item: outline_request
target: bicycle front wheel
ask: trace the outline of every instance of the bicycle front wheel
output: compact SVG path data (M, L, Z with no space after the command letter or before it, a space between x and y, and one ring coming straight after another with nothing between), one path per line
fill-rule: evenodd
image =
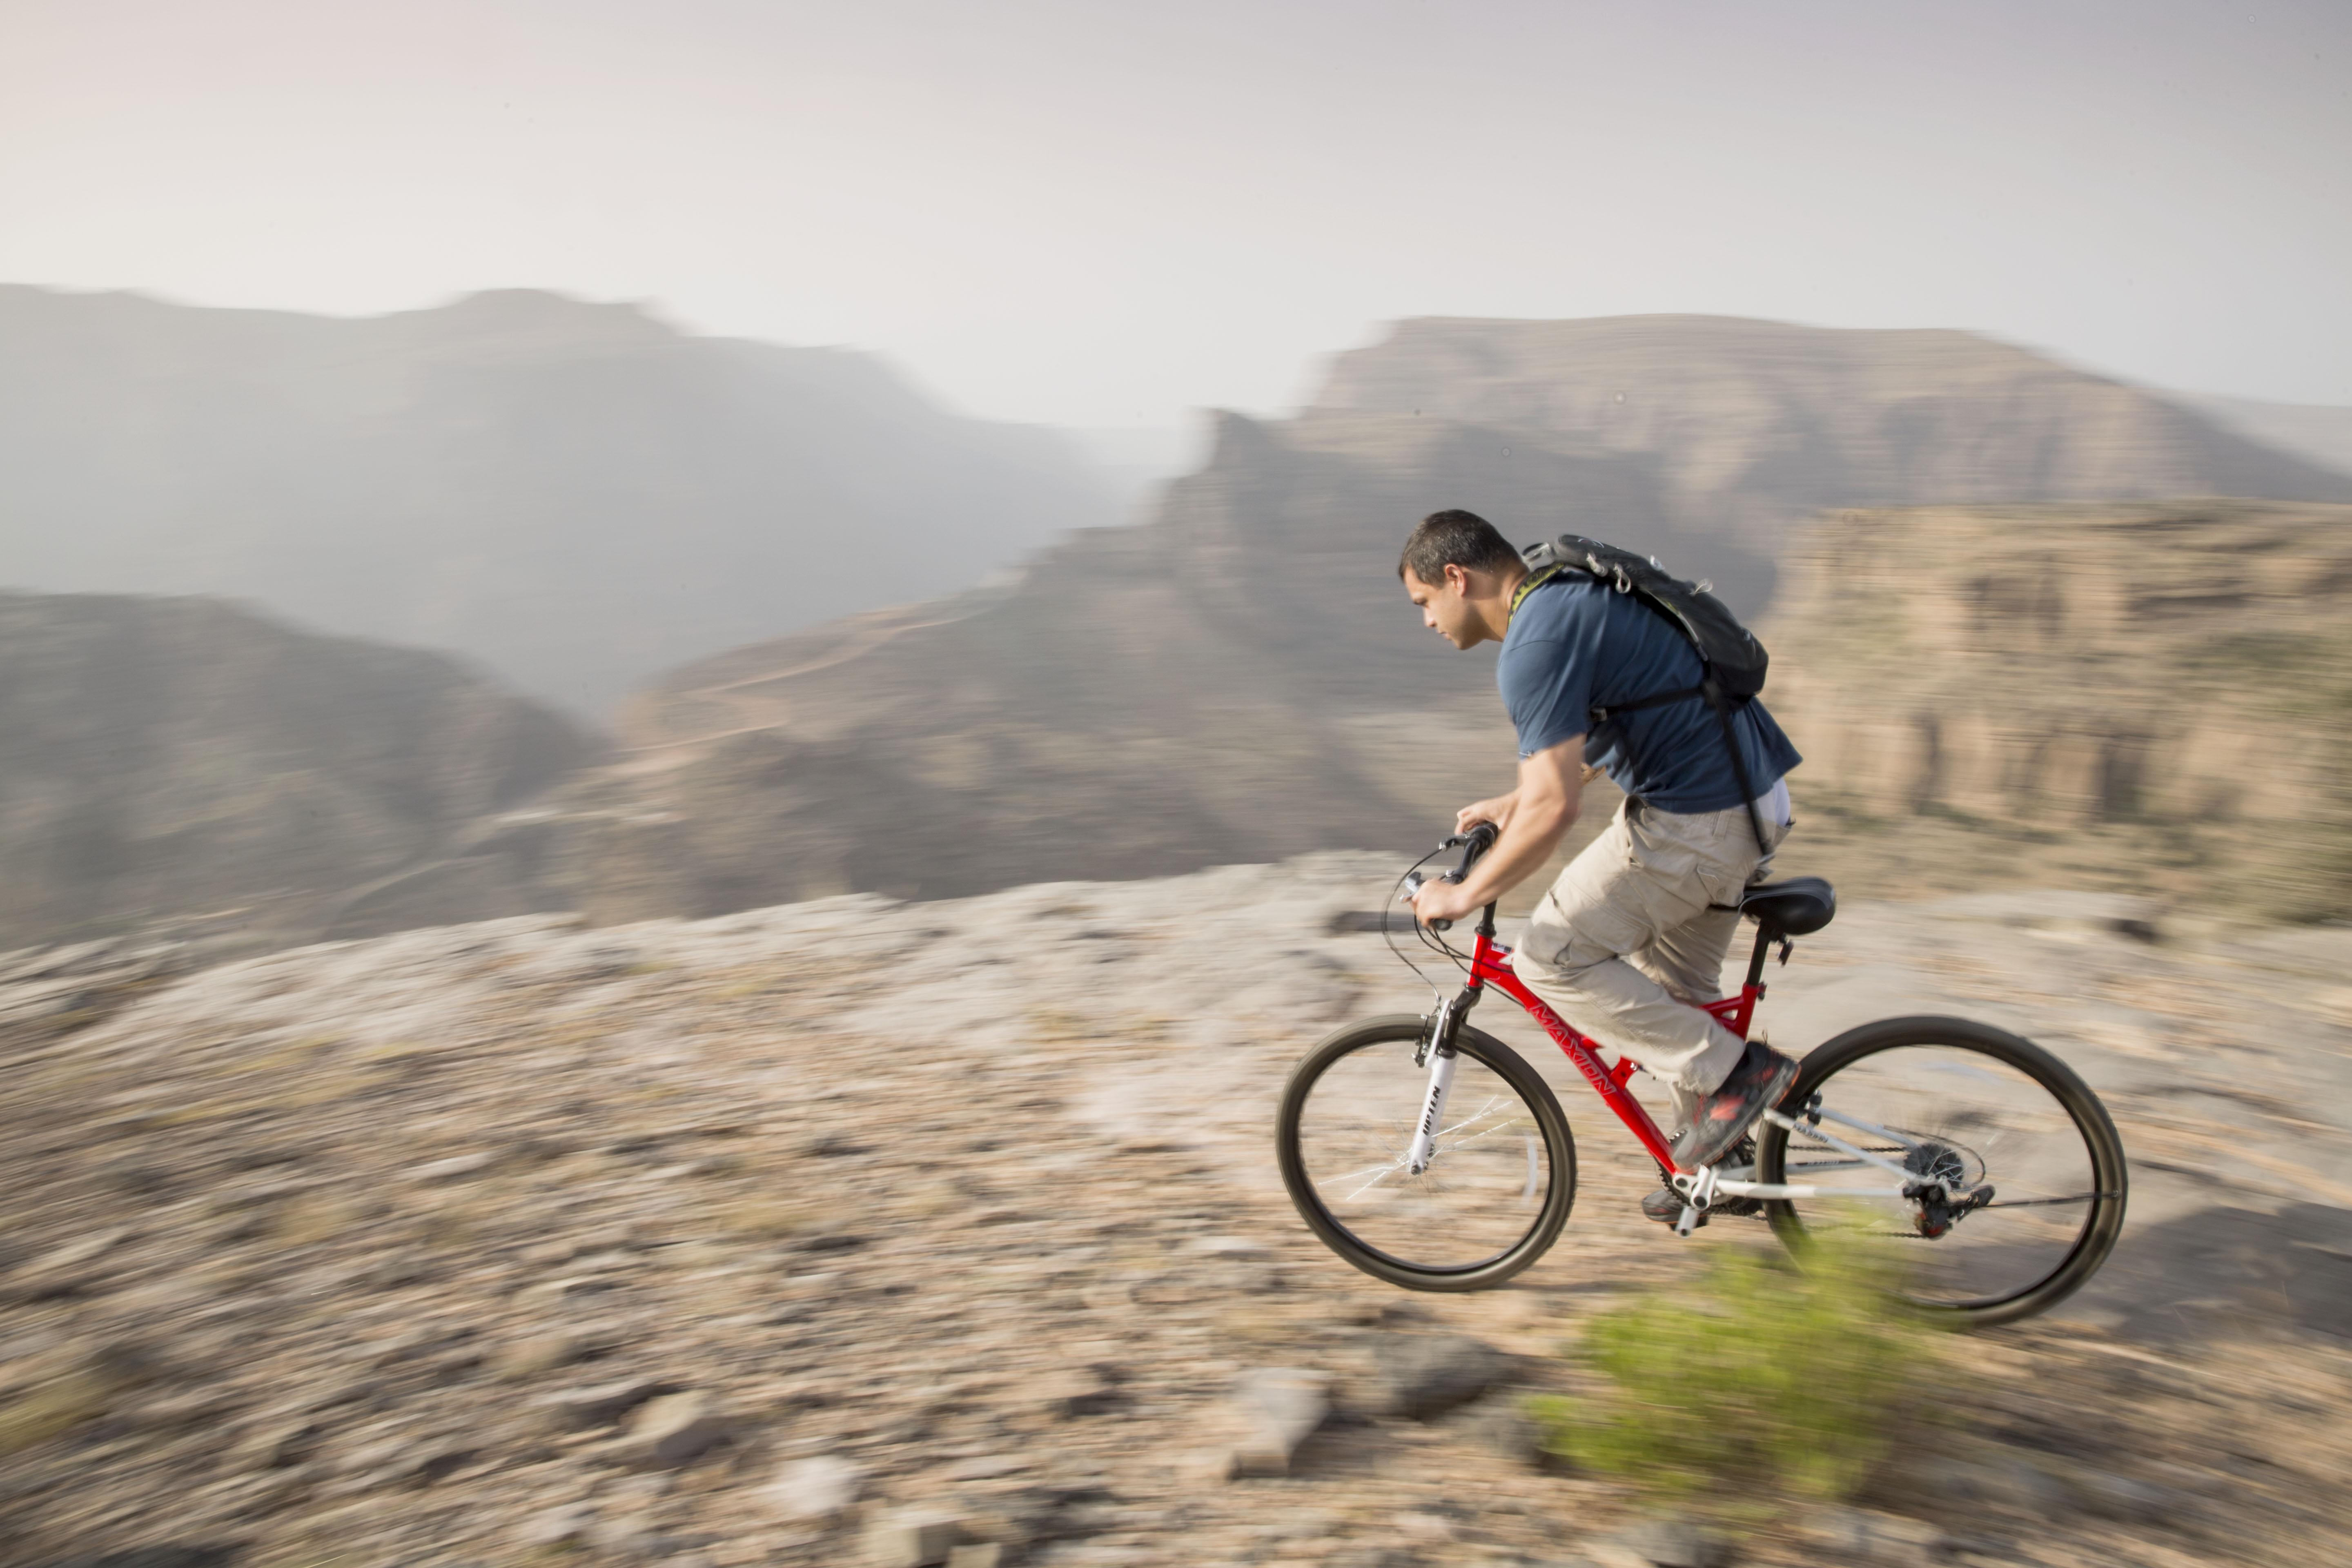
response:
M1812 1230L1833 1226L1858 1248L1875 1250L1907 1300L1938 1314L1981 1325L2010 1321L2046 1310L2081 1287L2105 1259L2122 1226L2127 1178L2122 1142L2094 1092L2055 1056L2029 1041L1982 1024L1941 1016L1890 1019L1849 1031L1810 1053L1781 1109L1846 1148L1764 1122L1758 1138L1759 1180L1811 1186L1815 1195L1766 1205L1781 1239L1801 1253Z
M1297 1066L1286 1087L1277 1122L1277 1152L1283 1178L1298 1212L1319 1238L1358 1269L1409 1289L1464 1292L1500 1285L1536 1260L1554 1242L1570 1210L1575 1178L1572 1143L1566 1120L1548 1086L1522 1058L1497 1039L1465 1026L1458 1032L1451 1088L1433 1134L1425 1168L1414 1173L1408 1159L1421 1123L1431 1070L1414 1060L1427 1025L1418 1016L1399 1014L1344 1028L1318 1043Z

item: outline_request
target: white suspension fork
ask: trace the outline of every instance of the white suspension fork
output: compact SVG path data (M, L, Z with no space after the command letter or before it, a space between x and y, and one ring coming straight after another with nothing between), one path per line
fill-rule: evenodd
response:
M1419 1175L1426 1171L1434 1154L1434 1143L1459 1058L1454 1051L1433 1051L1429 1066L1429 1077L1422 1113L1403 1163L1409 1174Z

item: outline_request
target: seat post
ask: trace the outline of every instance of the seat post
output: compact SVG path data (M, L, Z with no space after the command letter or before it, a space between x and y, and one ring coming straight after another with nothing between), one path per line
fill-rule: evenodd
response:
M1769 950L1771 944L1771 935L1759 921L1756 939L1745 984L1748 988L1756 988L1760 986Z

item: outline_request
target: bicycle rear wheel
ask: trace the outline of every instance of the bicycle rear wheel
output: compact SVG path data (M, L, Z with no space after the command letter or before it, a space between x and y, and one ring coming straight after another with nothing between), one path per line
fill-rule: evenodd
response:
M1409 1289L1462 1292L1500 1285L1537 1260L1557 1237L1572 1204L1575 1174L1572 1140L1556 1099L1534 1070L1504 1043L1465 1026L1459 1030L1454 1079L1426 1170L1414 1175L1405 1163L1422 1112L1430 1071L1413 1061L1427 1026L1421 1017L1398 1014L1343 1028L1312 1048L1289 1077L1277 1118L1277 1155L1286 1186L1303 1218L1320 1239L1358 1269Z
M1888 1019L1849 1031L1809 1054L1781 1109L1798 1119L1819 1095L1820 1131L1903 1169L1904 1176L1768 1122L1758 1127L1759 1177L1762 1182L1812 1184L1822 1195L1767 1204L1769 1218L1784 1242L1801 1251L1811 1230L1832 1224L1898 1274L1904 1297L1923 1309L1979 1325L2010 1321L2044 1310L2077 1289L2103 1263L2122 1227L2127 1177L2121 1141L2096 1095L2060 1059L2029 1041L1985 1025L1951 1017ZM1897 1198L1888 1189L1933 1179L1959 1191L1959 1203L1946 1203L1939 1193Z

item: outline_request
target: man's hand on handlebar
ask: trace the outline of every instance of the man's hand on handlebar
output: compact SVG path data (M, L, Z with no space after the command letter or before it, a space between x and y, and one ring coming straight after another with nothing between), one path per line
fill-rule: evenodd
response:
M1412 903L1415 918L1423 924L1438 921L1454 921L1475 912L1481 906L1476 900L1466 895L1461 883L1439 878L1425 881L1413 895Z
M1460 849L1460 858L1454 868L1438 875L1425 875L1417 871L1406 878L1406 900L1414 904L1416 919L1436 930L1445 930L1452 922L1487 901L1471 891L1467 882L1473 866L1497 842L1501 831L1492 825L1481 822L1446 839L1438 851Z
M1455 828L1456 834L1466 834L1475 825L1482 822L1492 823L1498 829L1507 826L1508 819L1517 803L1517 794L1516 790L1507 795L1474 803L1457 811Z

